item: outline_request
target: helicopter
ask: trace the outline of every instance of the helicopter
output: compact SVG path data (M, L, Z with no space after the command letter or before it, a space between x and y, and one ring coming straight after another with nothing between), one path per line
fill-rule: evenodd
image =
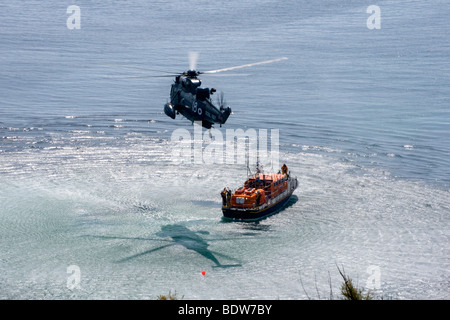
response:
M175 119L177 114L180 114L192 122L201 122L202 127L209 129L215 124L219 124L221 128L226 122L230 115L232 110L225 102L223 93L220 94L217 100L217 107L212 101L211 96L216 92L216 88L201 88L202 81L197 77L200 75L215 74L221 72L239 69L264 64L271 63L288 59L285 57L252 63L231 67L206 71L196 71L196 63L198 56L198 52L189 52L189 70L178 74L174 74L175 78L174 82L171 86L170 97L170 101L164 105L164 112L170 118Z

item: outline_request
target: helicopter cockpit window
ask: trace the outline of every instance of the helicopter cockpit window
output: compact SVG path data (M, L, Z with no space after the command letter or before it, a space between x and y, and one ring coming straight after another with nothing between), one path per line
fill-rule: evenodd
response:
M201 81L198 79L190 79L191 82L194 87L199 87L201 85Z
M193 94L195 94L196 89L201 85L201 81L199 79L193 78L183 78L182 82L182 86L188 90Z

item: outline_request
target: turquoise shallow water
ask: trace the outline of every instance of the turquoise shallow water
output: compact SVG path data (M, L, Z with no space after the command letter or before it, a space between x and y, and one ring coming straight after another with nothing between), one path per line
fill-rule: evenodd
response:
M364 286L370 275L367 270L374 266L380 271L378 294L395 299L445 299L449 297L449 190L450 78L447 3L439 0L431 3L382 1L376 4L381 8L381 30L367 29L367 5L354 1L332 1L316 4L299 1L285 1L198 3L192 1L158 2L77 2L81 10L81 30L69 30L66 25L68 2L46 2L28 1L29 5L14 3L0 5L0 228L2 251L0 255L0 297L10 299L81 299L154 298L171 290L192 299L305 299L315 295L317 286L322 298L329 296L329 276L337 292L340 279L335 265L341 265ZM226 223L221 220L220 189L240 185L246 173L245 164L173 163L173 152L179 149L170 139L175 129L186 129L193 135L194 127L185 119L170 120L161 109L169 96L171 78L135 78L155 74L152 69L182 72L188 68L187 52L199 51L198 70L209 70L286 56L288 60L233 72L230 76L202 78L204 85L223 91L233 113L220 131L225 138L227 129L279 130L280 158L299 179L300 185L286 211L255 224ZM78 288L70 289L68 267L78 265L81 277ZM211 145L206 132L204 147Z

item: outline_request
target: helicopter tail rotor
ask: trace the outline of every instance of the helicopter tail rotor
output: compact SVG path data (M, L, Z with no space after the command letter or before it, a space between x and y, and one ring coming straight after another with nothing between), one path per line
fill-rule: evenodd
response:
M229 106L225 106L227 107L221 108L222 118L220 122L222 124L224 124L227 120L230 115L232 110L231 109Z
M217 97L217 103L220 108L221 111L225 109L226 105L226 102L223 91L221 91L219 95Z
M221 91L219 95L217 97L217 104L219 108L221 113L221 117L219 117L220 123L221 125L225 123L230 115L231 113L231 109L227 104L224 95L225 94Z

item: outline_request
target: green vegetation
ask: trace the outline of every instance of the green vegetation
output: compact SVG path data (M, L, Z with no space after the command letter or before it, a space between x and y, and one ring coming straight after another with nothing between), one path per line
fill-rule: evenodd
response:
M340 289L340 299L347 300L370 300L374 299L374 294L370 291L364 292L364 288L359 288L353 284L353 280L349 276L345 274L344 268L342 266L342 271L337 265L337 268L343 280ZM156 300L179 300L176 291L173 295L170 290L168 295L158 295ZM329 275L330 294L329 299L332 300L333 298L333 292L331 284L331 279ZM316 284L316 290L318 299L321 299L319 291ZM301 279L300 279L303 289L306 294L308 299L311 299L303 286ZM183 295L180 299L184 299Z
M341 286L341 295L343 296L344 300L370 300L373 298L371 293L369 290L364 296L363 291L363 289L355 287L351 278L349 278L338 266L338 270L344 281Z
M169 291L168 295L158 295L157 300L178 300L178 298L176 292L172 295L171 291ZM183 297L185 296L181 297L181 300Z
M340 294L339 298L345 300L370 300L374 299L374 294L370 291L364 294L364 289L358 287L354 285L353 280L347 275L342 267L342 271L337 265L337 268L343 280L340 289ZM334 300L332 287L331 282L331 278L329 275L329 280L330 292L329 299ZM304 288L302 280L300 279L303 289L308 299L312 299L308 294ZM321 298L316 282L316 288L317 298L321 300Z

